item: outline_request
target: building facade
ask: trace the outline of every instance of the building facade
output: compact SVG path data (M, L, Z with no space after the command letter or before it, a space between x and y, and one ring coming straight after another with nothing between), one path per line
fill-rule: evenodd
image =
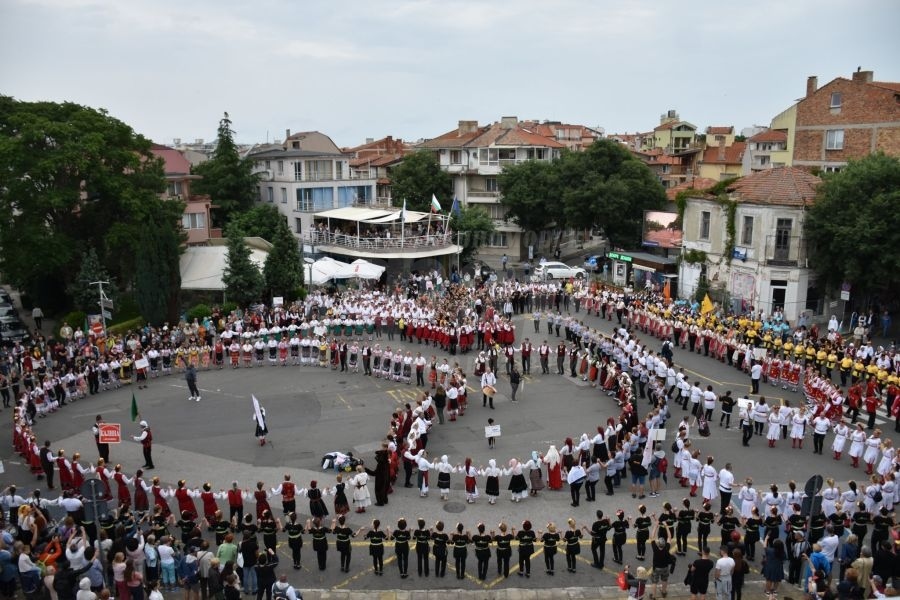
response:
M254 172L259 175L258 189L260 202L274 205L285 216L292 231L299 236L311 226L313 213L336 208L355 206L367 206L377 203L376 180L371 173L351 170L350 165L351 157L341 151L328 136L316 131L289 134L283 143L262 146L252 149L247 156L254 164Z
M796 124L793 148L793 165L808 169L817 168L825 172L839 170L851 159L858 159L878 151L894 156L900 156L900 83L874 81L874 72L858 70L850 79L839 77L819 88L817 77L808 77L806 96L796 104Z
M744 177L734 182L728 189L728 198L735 203L734 218L734 238L729 240L728 229L729 209L719 199L701 194L688 199L683 220L683 257L679 271L679 293L681 297L692 297L703 278L729 300L726 310L744 311L753 309L771 313L780 309L788 321L795 322L804 311L819 312L819 298L813 275L808 266L804 228L806 209L814 200L820 179L799 168L784 167L764 170Z
M181 151L170 147L154 144L151 149L152 153L163 161L166 181L166 190L160 196L167 199L179 200L186 203L182 217L182 226L186 235L186 242L188 246L206 245L210 239L221 238L222 234L221 229L211 227L211 220L210 215L212 204L209 195L197 195L192 193L191 186L193 181L200 179L200 176L191 174L191 164Z

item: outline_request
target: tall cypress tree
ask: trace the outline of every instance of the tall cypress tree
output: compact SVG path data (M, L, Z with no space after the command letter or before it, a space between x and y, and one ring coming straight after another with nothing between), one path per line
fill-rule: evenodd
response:
M266 260L263 271L266 286L270 296L282 296L293 300L298 288L304 284L304 271L297 238L292 234L286 222L282 219L277 227L273 241L273 246Z
M251 261L251 252L244 240L243 232L233 227L227 240L227 251L226 267L222 277L226 288L227 299L242 307L259 300L263 289L263 278L256 264Z

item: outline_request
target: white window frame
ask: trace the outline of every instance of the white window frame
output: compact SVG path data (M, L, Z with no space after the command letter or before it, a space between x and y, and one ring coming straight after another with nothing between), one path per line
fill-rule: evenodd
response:
M497 232L495 231L489 235L487 246L497 248L508 248L507 232Z
M462 150L450 150L450 165L458 165L462 164Z
M283 204L287 204L288 197L287 194L287 189L286 187L282 187L280 188L281 192L281 203Z
M186 230L206 229L206 215L203 213L184 213L182 220L182 227Z
M829 107L833 109L838 109L842 107L842 92L832 92L830 95L830 100Z
M271 185L266 188L267 190L267 201L270 203L274 203L274 189Z
M741 243L744 246L751 246L753 241L753 232L755 224L755 220L754 216L748 215L744 215L742 220Z
M825 141L825 150L844 150L844 129L834 129L832 130L826 130Z
M485 191L493 193L499 192L499 185L497 177L485 177Z
M711 221L711 211L701 211L700 215L699 232L699 239L708 241L710 239Z

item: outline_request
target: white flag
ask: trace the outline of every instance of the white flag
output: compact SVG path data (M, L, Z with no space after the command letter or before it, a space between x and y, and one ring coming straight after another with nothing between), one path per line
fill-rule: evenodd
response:
M406 217L406 200L404 200L403 205L401 211L401 215L400 215L402 224L403 223L405 223Z
M252 400L254 411L255 418L259 426L263 429L265 429L265 422L258 399L252 394Z

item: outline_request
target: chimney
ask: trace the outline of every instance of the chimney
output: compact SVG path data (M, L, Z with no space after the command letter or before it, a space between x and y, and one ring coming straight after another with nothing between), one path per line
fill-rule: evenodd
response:
M500 127L502 129L512 129L518 126L518 120L516 116L505 116L501 118Z
M811 97L817 90L817 76L809 76L807 81L806 98Z
M726 153L726 149L724 135L723 138L719 140L718 151L718 162L725 162Z
M289 128L285 130L285 140L289 139L291 134L291 130Z
M365 138L365 144L370 144L374 143L374 138L370 137Z
M858 69L857 71L853 73L852 78L853 82L872 83L874 76L874 71L863 71Z
M460 120L458 123L458 134L463 135L475 132L478 128L478 121L466 120Z

